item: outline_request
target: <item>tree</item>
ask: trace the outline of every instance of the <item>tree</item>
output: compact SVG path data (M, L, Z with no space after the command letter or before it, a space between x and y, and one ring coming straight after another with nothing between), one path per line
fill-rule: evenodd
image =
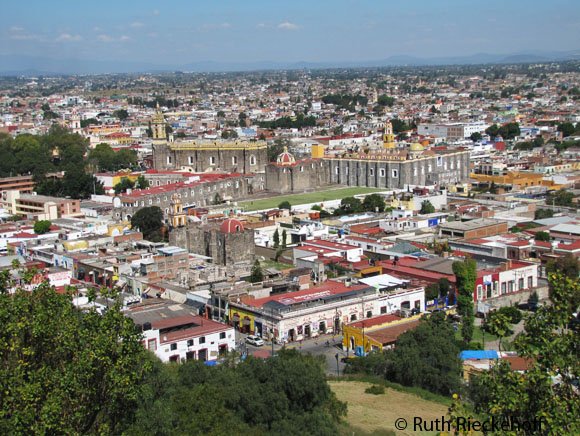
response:
M393 106L395 102L395 98L386 95L382 95L378 97L377 102L378 105L381 106L385 107L386 106L391 107Z
M280 244L280 235L277 227L273 235L273 246L274 248L278 248Z
M159 207L155 206L145 207L138 210L131 218L131 226L142 232L144 239L156 242L162 240L163 216L163 212Z
M497 194L498 193L498 189L497 186L494 181L492 181L489 187L489 193L493 194Z
M520 135L520 128L518 123L516 122L512 122L514 123L508 123L504 125L499 128L498 133L501 136L505 139L510 140L515 138L515 137Z
M340 207L335 210L335 214L340 215L358 213L362 211L362 202L358 199L354 197L346 197L341 200Z
M118 195L123 192L125 192L129 189L133 189L135 185L135 182L126 177L123 177L114 187L114 191L116 195Z
M251 283L255 283L263 281L264 277L262 269L259 261L256 259L251 270L250 281Z
M286 229L283 229L281 236L281 247L282 249L286 249L287 245L287 233Z
M113 116L117 118L121 121L125 121L129 116L129 115L126 109L118 109L120 110L116 110L113 112Z
M549 260L546 266L546 273L556 273L558 272L569 278L578 278L580 270L579 261L573 254L569 253L564 256L560 257L555 260Z
M552 192L547 195L546 202L548 204L552 204L560 206L570 207L573 206L573 202L574 196L573 192L571 192L563 188L554 193Z
M147 353L141 343L141 336L130 319L122 314L120 300L112 293L108 310L99 315L94 309L78 310L73 306L71 293L61 294L44 282L31 292L20 289L9 295L5 287L0 292L0 318L3 327L0 334L0 432L4 434L47 433L70 434L122 434L133 419L140 402L142 381L150 368Z
M575 128L573 124L569 122L565 122L558 125L557 130L562 133L562 136L565 137L572 136L575 132Z
M39 220L34 223L34 230L35 234L44 234L49 232L52 224L51 221L47 220Z
M551 209L537 209L534 215L534 219L537 220L553 217L554 213Z
M446 320L444 313L436 313L429 317L421 319L418 327L399 335L395 349L381 352L371 352L367 356L358 358L348 362L345 373L361 372L381 376L391 381L408 386L416 386L438 394L448 395L458 389L460 385L460 378L461 362L459 358L459 349L451 323Z
M135 187L139 189L146 189L150 187L150 184L148 180L142 174L140 175L139 175L135 183Z
M537 241L549 242L551 239L550 235L548 232L544 231L540 231L535 234L534 239Z
M493 140L499 133L499 127L496 125L498 124L493 124L485 130L486 135L487 133Z
M513 332L510 328L510 320L508 316L504 313L498 311L490 313L484 325L484 329L491 334L497 336L499 339L499 344L498 346L500 352L502 348L502 339L512 334Z
M482 138L482 134L479 132L475 132L470 135L470 139L474 142L480 141Z
M435 212L435 208L432 203L428 200L424 200L421 204L420 214L428 214L433 213Z
M456 286L458 291L457 300L457 312L462 318L462 323L461 330L463 339L466 344L470 343L473 336L474 314L473 297L477 275L477 265L474 260L466 258L464 261L457 261L452 264L452 268L456 279Z
M276 139L273 144L268 146L267 150L268 162L275 162L277 158L284 150L284 149L289 147L290 143L289 139Z
M519 355L527 360L528 368L523 374L511 370L509 364L501 359L488 371L482 374L477 384L479 388L472 397L476 411L484 416L508 417L514 421L530 421L533 417L542 421L541 431L530 431L521 434L544 434L548 435L571 434L580 434L580 420L571 417L580 416L580 397L577 391L577 381L580 376L580 350L578 346L578 333L568 327L577 309L573 304L574 296L580 294L580 281L565 276L559 273L550 273L548 276L551 304L542 306L526 320L524 331L514 341L515 348Z
M386 203L381 195L375 193L373 194L367 195L364 199L362 203L362 209L365 211L382 213L386 207Z
M280 203L279 202L278 209L286 209L290 211L291 211L291 205L289 201L284 201Z

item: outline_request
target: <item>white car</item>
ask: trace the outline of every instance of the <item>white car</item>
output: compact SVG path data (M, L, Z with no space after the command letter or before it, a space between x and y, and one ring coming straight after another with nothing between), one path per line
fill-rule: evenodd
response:
M256 346L262 346L264 345L264 341L258 336L252 335L250 335L245 338L246 343Z

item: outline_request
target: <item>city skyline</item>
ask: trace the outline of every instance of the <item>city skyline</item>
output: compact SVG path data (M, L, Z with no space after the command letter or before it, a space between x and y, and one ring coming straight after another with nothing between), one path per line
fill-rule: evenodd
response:
M226 1L199 4L181 1L172 2L171 7L163 7L156 2L109 2L73 4L66 1L58 9L51 3L36 1L10 5L0 19L0 52L4 70L17 67L15 59L39 59L37 67L42 68L43 60L77 60L103 63L102 68L115 70L115 63L125 65L121 70L145 68L180 68L198 63L236 64L245 65L260 63L286 64L299 63L328 64L346 62L363 64L395 57L406 57L426 59L473 56L482 53L499 54L561 52L577 50L580 31L580 4L567 0L560 0L549 4L538 1L513 1L506 4L496 0L470 4L456 0L438 2L418 1L411 4L367 1L310 2L299 0L283 6L263 1L242 2Z

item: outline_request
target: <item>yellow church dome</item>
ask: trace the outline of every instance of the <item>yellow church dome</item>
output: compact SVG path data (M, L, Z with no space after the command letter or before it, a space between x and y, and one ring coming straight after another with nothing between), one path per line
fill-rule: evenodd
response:
M410 151L416 152L420 151L424 151L424 147L419 143L412 143L410 147Z

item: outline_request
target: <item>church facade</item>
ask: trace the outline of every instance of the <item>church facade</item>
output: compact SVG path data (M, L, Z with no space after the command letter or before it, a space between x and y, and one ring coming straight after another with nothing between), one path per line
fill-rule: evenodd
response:
M174 141L172 136L166 134L166 123L162 113L158 110L151 123L151 127L153 142L153 167L158 170L170 170L187 171L195 173L212 172L225 172L245 174L263 172L267 162L267 145L265 141L240 141L208 140Z
M328 185L339 185L369 187L392 189L403 189L408 185L444 185L457 183L469 177L470 154L468 150L460 149L425 149L423 145L416 143L404 148L397 146L391 123L387 120L383 137L383 146L381 150L366 150L336 154L325 153L324 146L314 145L312 149L312 159L296 161L286 150L278 157L277 162L266 165L266 190L279 193L300 192L310 189L316 189Z

